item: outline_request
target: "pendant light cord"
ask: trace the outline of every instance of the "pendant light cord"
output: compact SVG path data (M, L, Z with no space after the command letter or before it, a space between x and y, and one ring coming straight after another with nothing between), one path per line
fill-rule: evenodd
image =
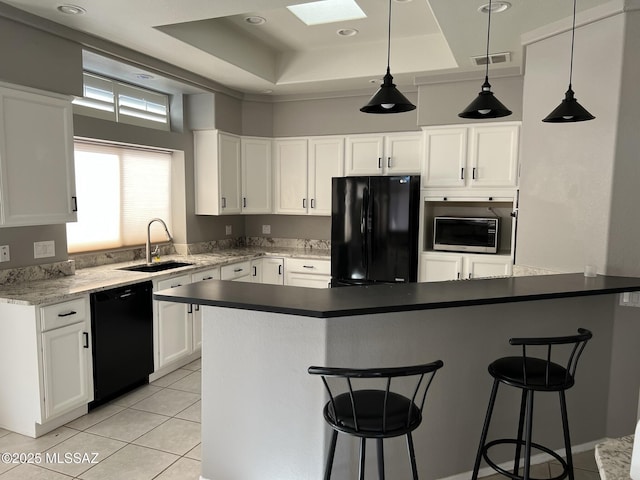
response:
M571 91L572 85L572 74L573 62L574 42L575 32L576 10L576 0L574 0L573 11L572 35L571 45L570 64L570 69L569 88Z
M487 36L486 49L486 53L485 76L485 82L488 82L489 54L490 29L491 19L492 6L492 2L493 1L489 0L488 21Z
M391 1L393 0L389 0L389 5L388 32L388 36L387 67L387 73L389 73L390 68L390 47L391 27Z

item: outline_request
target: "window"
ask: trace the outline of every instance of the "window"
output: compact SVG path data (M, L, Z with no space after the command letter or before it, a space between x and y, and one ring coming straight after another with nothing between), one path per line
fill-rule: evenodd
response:
M123 123L165 130L169 130L169 96L164 94L129 85L88 73L83 74L83 96L73 99L74 112L85 115Z
M74 147L75 153L75 172L78 201L77 223L67 223L67 234L68 252L73 253L140 245L146 243L146 230L149 220L156 217L162 218L171 230L171 154L167 152L129 148L107 145L76 142ZM158 223L152 226L152 242L163 242L167 241L165 231Z

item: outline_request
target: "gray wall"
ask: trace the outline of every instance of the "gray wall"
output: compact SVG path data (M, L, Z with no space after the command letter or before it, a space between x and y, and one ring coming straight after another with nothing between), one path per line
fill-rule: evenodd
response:
M457 114L464 110L477 96L480 90L483 79L469 81L427 84L419 85L418 115L417 123L421 126L473 123L478 121L459 118ZM494 78L489 78L495 97L503 103L507 108L513 112L510 116L501 118L486 120L482 122L517 121L522 120L523 88L523 76L514 77Z
M244 217L246 235L252 237L263 237L301 239L330 240L331 235L331 217L302 216L282 215L248 215ZM262 235L262 225L267 224L271 226L271 234L267 235Z

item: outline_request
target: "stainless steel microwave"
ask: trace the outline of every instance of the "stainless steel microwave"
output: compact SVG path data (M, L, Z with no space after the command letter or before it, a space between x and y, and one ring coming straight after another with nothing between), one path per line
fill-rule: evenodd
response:
M486 253L498 253L499 231L499 218L450 217L434 217L434 242L433 246L434 250L463 252Z

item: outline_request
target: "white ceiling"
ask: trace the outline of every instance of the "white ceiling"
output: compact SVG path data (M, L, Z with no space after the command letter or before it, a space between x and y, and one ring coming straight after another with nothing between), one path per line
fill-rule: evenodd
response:
M111 0L99 2L87 0L3 0L6 4L75 29L122 45L192 72L245 94L264 95L325 95L334 92L375 92L374 80L379 81L385 72L387 59L388 0L356 0L368 18L307 27L284 7L310 0ZM415 90L416 80L467 78L484 75L484 67L475 66L470 57L485 55L488 17L477 10L489 0L392 0L391 72L398 86L408 91ZM520 72L523 60L520 35L572 15L573 0L508 0L513 6L505 12L492 14L490 52L510 52L510 63L490 65L490 76ZM88 54L85 58L85 68L126 80L140 72ZM64 3L78 5L86 10L85 15L71 16L58 12L56 7ZM603 4L609 0L578 0L578 12ZM261 16L267 20L265 24L252 26L243 20L248 16ZM358 35L342 38L335 33L342 28L353 28L359 31Z

